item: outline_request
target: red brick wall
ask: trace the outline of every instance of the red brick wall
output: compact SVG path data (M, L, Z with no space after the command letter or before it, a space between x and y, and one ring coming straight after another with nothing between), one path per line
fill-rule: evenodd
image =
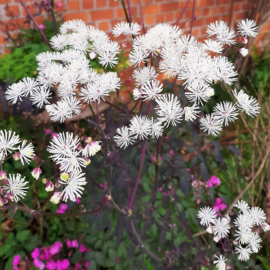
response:
M116 23L125 20L124 12L118 0L55 0L55 3L62 2L62 7L57 7L58 10L63 12L63 16L64 20L77 19L81 19L86 22L92 24L102 30L110 32ZM223 20L229 23L231 0L196 0L195 12L196 18L193 25L193 36L201 38L206 38L205 32L208 24L217 20ZM186 0L141 0L142 7L146 26L147 27L163 22L174 23L185 6ZM0 0L0 20L5 23L10 21L10 18L6 16L5 5L7 3L10 9L18 18L20 23L23 23L26 13L20 4L20 0ZM245 18L249 7L248 0L234 0L232 24L237 23L240 19ZM193 1L190 1L187 9L182 19L179 24L187 33L190 27L190 22L183 23L191 17L192 11ZM134 20L140 23L141 18L140 13L139 0L130 0L132 13ZM5 36L3 32L0 32L0 52L4 52L7 46L4 41ZM35 10L34 5L35 2L40 2L40 0L24 0L32 13ZM42 23L42 15L37 18L38 23ZM269 34L270 27L268 25L265 29Z

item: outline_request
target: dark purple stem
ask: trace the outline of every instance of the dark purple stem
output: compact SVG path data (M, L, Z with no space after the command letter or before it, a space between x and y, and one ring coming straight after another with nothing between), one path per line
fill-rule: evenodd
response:
M193 3L192 15L191 26L189 34L191 39L191 37L193 28L193 24L194 20L196 18L195 15L194 11L195 13L195 8L196 0L194 0Z
M56 20L54 11L53 6L53 2L52 0L52 5L49 0L47 0L47 3L49 7L52 17L54 27L55 33L56 34L58 34L58 28Z
M130 2L131 1L127 0L128 7L129 17L129 22L131 25L132 21L132 15L131 11Z
M34 18L31 14L26 6L23 1L24 0L20 0L20 2L23 7L30 18L33 22L36 27L41 34L45 42L49 47L52 50L50 51L54 51L54 50L51 46L47 38L42 30L37 23Z
M141 21L143 33L144 35L146 33L144 21L144 17L142 8L141 1L139 0L140 12L141 17Z
M190 1L191 0L188 0L185 6L179 16L176 22L175 23L176 26L182 18L185 12Z

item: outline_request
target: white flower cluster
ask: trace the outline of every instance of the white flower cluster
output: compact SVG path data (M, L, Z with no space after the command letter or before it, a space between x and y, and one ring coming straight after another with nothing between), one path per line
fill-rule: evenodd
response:
M42 53L37 56L38 68L39 73L37 79L29 78L25 78L19 82L11 85L6 92L6 99L14 104L23 97L30 96L31 103L40 109L44 104L53 121L57 121L64 122L67 118L71 118L73 114L80 114L82 103L99 102L111 93L120 88L120 80L115 72L110 72L99 74L90 67L90 60L97 55L99 63L105 67L109 66L112 67L118 63L118 58L117 54L121 51L118 43L110 40L106 33L86 24L80 20L66 21L60 28L60 33L51 39L51 45L57 52L48 52ZM50 100L54 94L58 100L56 103L50 104Z
M135 100L149 101L154 100L157 104L156 108L157 119L139 116L133 118L129 128L125 127L118 129L115 138L117 145L125 147L134 142L134 138L146 139L151 135L158 138L163 127L167 127L171 124L176 125L183 121L194 121L200 117L200 128L209 134L216 135L222 130L222 124L226 126L237 119L240 110L251 116L258 114L260 108L258 103L254 98L249 96L242 90L238 93L234 89L235 103L227 101L216 104L212 113L201 117L202 113L201 108L215 94L212 85L220 81L231 86L237 79L237 73L233 65L226 57L222 55L225 45L230 46L236 43L237 33L228 27L225 22L221 21L210 24L207 30L209 37L204 43L198 41L192 36L183 35L179 27L166 24L159 24L148 30L146 34L139 35L141 28L137 23L120 23L115 26L112 32L117 38L120 34L133 36L132 50L129 55L130 63L135 66L133 76L135 83L133 94ZM62 122L76 114L80 114L82 103L99 102L120 88L120 80L114 72L99 74L90 66L90 59L97 56L100 64L106 67L118 64L119 43L110 40L107 34L94 28L79 20L64 22L60 29L60 34L51 39L51 45L58 52L50 52L42 53L37 56L39 74L37 79L26 78L19 82L10 86L6 93L6 98L13 103L28 95L33 104L39 107L45 106L52 120ZM163 93L163 86L157 79L159 74L164 74L169 78L173 77L183 82L186 89L185 95L189 103L183 106L177 96L171 93ZM257 29L255 22L251 20L243 20L238 25L238 33L245 37L256 37ZM52 96L52 91L58 100L55 104L50 104L49 100ZM144 119L143 131L141 123Z
M210 24L207 31L209 37L214 37L214 39L208 39L203 43L197 41L194 37L182 35L182 30L177 27L166 24L160 24L148 30L146 34L138 36L133 40L132 49L129 55L129 59L135 68L133 75L136 87L133 92L134 99L153 100L157 103L156 109L157 119L159 126L168 127L170 124L175 125L179 123L184 119L186 121L193 121L199 117L201 112L200 107L214 95L214 91L211 85L223 80L225 84L231 85L236 79L237 74L232 63L227 58L221 55L225 44L232 45L236 43L236 32L229 28L225 22L221 21ZM233 93L236 99L236 106L233 102L226 101L216 104L212 114L206 115L200 119L201 129L209 134L216 135L222 130L222 124L226 126L237 119L240 110L246 112L248 115L253 116L259 113L259 104L254 98L250 97L241 90L238 95L234 89ZM140 124L134 127L131 121L131 127L119 129L115 141L121 147L126 147L134 142L134 135L138 136L144 139L151 133L151 122L149 118L149 121L145 121L143 130ZM186 97L191 105L181 106L180 100L173 93L163 94L163 86L157 79L158 74L164 73L168 78L173 77L182 81L186 88ZM248 25L252 22L248 20L241 22L238 26L242 35L249 36L256 34L256 28L253 27L250 31ZM113 32L117 37L121 34L131 34L132 25L121 23L114 28ZM144 135L145 129L148 130L147 136L141 136L142 131ZM211 55L212 51L218 55L212 57Z
M28 145L26 140L21 141L18 134L17 136L15 132L4 130L0 130L0 164L3 164L5 160L9 158L13 155L14 160L20 160L23 166L25 161L28 165L34 157L34 148L31 142ZM0 180L3 180L3 192L1 193L4 197L4 199L0 198L0 206L7 202L7 199L13 200L17 202L20 198L24 198L26 194L26 189L29 189L26 186L28 182L19 174L15 175L15 174L7 176L5 172L1 170L0 175Z
M54 196L51 201L57 204L63 195L63 200L67 201L68 198L73 201L80 197L86 183L85 173L82 172L82 167L85 167L90 164L91 160L87 158L93 156L101 149L100 141L94 141L89 137L84 138L84 146L81 144L82 140L76 136L74 137L72 133L65 132L67 133L60 133L51 140L50 144L47 149L47 150L51 155L52 160L57 164L60 165L60 171L61 171L59 183L65 187L57 197L57 201ZM57 195L60 192L56 192Z
M217 243L221 238L226 238L230 231L231 227L235 229L235 235L236 239L237 246L235 250L238 255L238 259L242 261L247 261L252 253L257 253L261 247L260 243L262 242L257 229L261 229L266 232L270 230L270 226L265 222L266 216L264 212L261 208L257 207L251 207L244 201L239 201L233 206L240 210L240 213L235 219L232 226L230 224L231 219L227 214L224 218L217 217L217 213L210 207L205 207L200 209L198 213L198 217L201 221L200 222L201 225L207 226L207 232L212 233L215 235L214 239ZM225 261L222 255L222 258L218 258L218 260L214 262L220 270L225 269ZM224 265L224 268L220 267Z

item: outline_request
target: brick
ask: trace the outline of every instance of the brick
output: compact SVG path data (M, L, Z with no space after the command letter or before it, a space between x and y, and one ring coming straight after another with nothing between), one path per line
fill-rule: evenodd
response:
M215 5L216 7L216 0L200 0L198 4L197 2L197 6L202 7L207 7ZM228 4L228 0L225 0L226 4ZM220 1L219 4L223 4L221 2L221 0L218 0Z
M114 14L112 9L107 9L105 10L96 10L91 12L91 21L95 21L107 19L107 20L112 19L114 18Z
M64 20L64 21L76 19L80 19L86 22L89 21L89 12L76 12L74 13L68 13L64 14L63 18Z
M98 23L98 29L103 31L108 32L110 29L110 25L108 21L104 22L102 22Z
M8 5L6 9L6 12L5 12L7 16L18 16L20 15L20 11L18 5Z
M26 6L31 14L35 14L37 12L36 8L34 4L27 4ZM27 13L23 7L22 9L22 13L25 17L27 14Z
M5 44L7 42L5 40L6 36L2 35L4 36L0 36L0 44Z
M112 7L120 7L121 5L119 1L111 0L109 0L109 6Z
M164 14L157 14L156 17L156 23L163 23L165 20Z
M68 10L80 10L80 2L77 0L70 0L72 1L68 1Z
M169 22L167 21L173 21L174 19L174 13L168 13L166 14L165 15L165 21Z
M96 0L96 8L108 7L107 0Z
M163 4L160 5L160 12L164 12L175 11L179 9L179 7L178 3L174 2L173 3L169 3Z
M204 24L204 19L197 19L193 21L193 25L194 27L199 26L203 26Z
M93 9L94 7L94 2L93 1L95 0L81 0L83 1L82 4L83 9Z
M125 14L122 8L118 8L120 9L116 9L116 17L119 18L125 18ZM136 16L137 16L137 7L131 7L131 12L133 17Z
M146 26L147 25L151 25L155 23L155 16L153 15L149 15L144 17L145 21Z
M157 5L147 5L142 7L143 13L145 15L150 14L154 14L159 12L159 5L155 4Z

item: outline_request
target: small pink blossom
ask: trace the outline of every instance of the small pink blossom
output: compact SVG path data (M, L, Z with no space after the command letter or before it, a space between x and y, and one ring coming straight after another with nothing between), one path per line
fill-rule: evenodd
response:
M88 268L88 267L90 263L91 262L87 261L85 263L85 267Z
M174 155L174 151L172 150L170 150L169 153L170 156Z
M56 133L52 133L51 138L54 139L52 138L57 138L58 136L58 134Z
M157 189L160 191L162 191L162 187L161 187Z
M215 206L213 207L214 211L218 213L220 210L223 211L227 208L227 205L223 203L222 199L220 198L216 198Z
M43 30L44 28L45 30L45 27L42 23L41 25L40 23L39 28Z
M63 246L61 242L55 242L54 245L51 246L49 251L51 255L55 255L55 254L59 253L62 247Z
M189 172L190 170L190 168L186 168L185 170Z
M52 260L48 261L46 264L46 268L50 269L48 270L52 270L56 269L57 265L56 262L55 262Z
M57 270L63 270L68 269L68 268L70 264L70 262L66 259L65 259L61 261L58 260L57 263Z
M151 158L153 162L156 162L156 158L157 157L153 156Z
M35 259L39 257L40 253L40 252L39 248L35 248L33 252L31 254L32 258Z
M21 256L19 255L15 255L17 256L14 256L12 264L14 265L12 266L15 266L19 264L20 262Z
M71 243L71 247L76 248L78 248L79 244L78 246L78 241L76 240L72 240Z
M86 251L87 250L87 246L86 248L83 244L80 244L79 249L80 252L82 253Z
M51 130L50 129L46 129L44 130L46 135L51 134Z
M34 265L39 269L44 269L45 265L42 261L37 258L35 258L33 262Z
M79 204L81 202L80 198L77 197L76 199L76 203Z
M214 175L215 176L212 176L208 182L208 187L210 188L214 186L220 186L221 182L219 178L218 177Z
M59 7L62 7L63 3L62 5L62 2L58 2L55 4Z

